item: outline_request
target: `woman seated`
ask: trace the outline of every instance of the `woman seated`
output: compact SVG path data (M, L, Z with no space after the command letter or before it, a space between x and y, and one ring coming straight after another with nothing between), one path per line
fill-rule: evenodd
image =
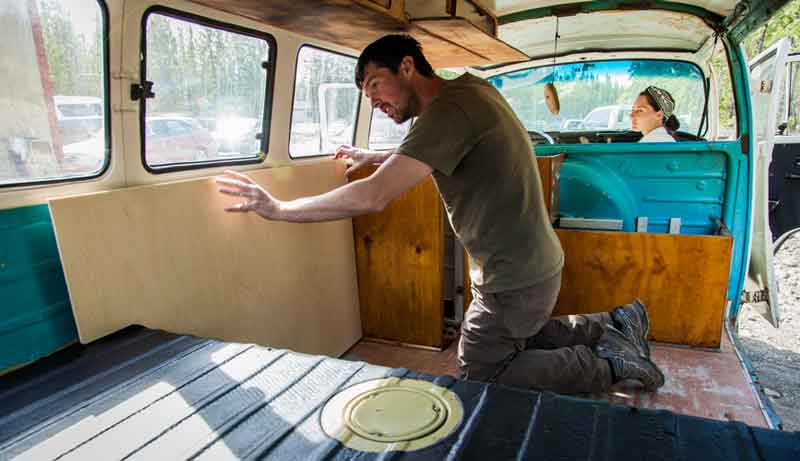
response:
M639 142L675 142L674 134L680 125L674 113L675 103L673 97L665 90L654 86L650 86L639 94L632 107L631 117L632 129L640 132L644 135Z

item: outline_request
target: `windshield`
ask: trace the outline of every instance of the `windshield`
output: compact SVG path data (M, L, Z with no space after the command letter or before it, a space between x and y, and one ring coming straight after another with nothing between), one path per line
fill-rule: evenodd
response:
M526 69L492 77L488 79L506 98L528 130L551 131L622 131L631 129L630 108L638 94L651 84L670 91L676 103L675 114L678 118L681 131L697 133L703 113L704 95L703 77L699 68L692 64L684 62L657 60L625 60L620 61L588 62ZM556 86L560 102L560 115L553 115L549 112L544 99L544 85L552 82Z

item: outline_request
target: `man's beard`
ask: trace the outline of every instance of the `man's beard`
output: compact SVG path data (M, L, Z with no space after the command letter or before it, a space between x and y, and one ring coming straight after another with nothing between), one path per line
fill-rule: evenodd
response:
M402 108L398 107L394 115L393 119L396 124L400 124L404 123L413 117L419 115L419 108L420 104L419 97L415 93L411 92L406 106Z

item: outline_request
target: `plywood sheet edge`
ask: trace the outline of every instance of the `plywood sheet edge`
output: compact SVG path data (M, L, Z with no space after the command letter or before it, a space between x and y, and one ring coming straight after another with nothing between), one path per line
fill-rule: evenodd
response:
M232 200L217 193L212 177L50 200L50 208L80 339L84 344L133 323L180 333L292 349L302 352L340 355L360 339L361 335L351 220L312 224L271 223L255 216L225 213L221 207ZM250 171L250 176L280 198L288 199L323 193L345 183L343 163L330 161L305 165Z

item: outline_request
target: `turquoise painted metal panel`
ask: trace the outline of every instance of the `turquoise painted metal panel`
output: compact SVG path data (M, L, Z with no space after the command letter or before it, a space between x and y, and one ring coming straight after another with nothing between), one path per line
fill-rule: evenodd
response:
M536 146L537 155L564 151L568 156L561 169L559 209L561 216L585 218L623 219L623 231L636 231L636 217L648 217L648 232L668 233L670 218L681 218L681 234L710 235L716 231L715 219L723 219L728 169L726 146L722 143L678 143L655 146L632 143L619 144L593 144L562 146Z
M636 231L636 217L644 216L648 217L648 232L668 233L669 218L681 218L681 234L712 235L718 229L713 218L720 218L730 229L734 237L734 252L731 267L719 270L730 270L729 299L738 300L749 228L747 224L749 203L748 176L748 156L741 153L741 143L737 141L721 142L633 143L558 145L536 145L536 155L567 154L561 170L559 210L561 216L623 220L623 231Z
M62 347L77 340L77 333L49 212L47 204L0 211L0 370L31 361L49 354Z
M730 308L727 314L729 318L735 319L738 315L741 306L740 297L747 275L747 263L749 259L751 234L753 178L755 166L754 143L752 133L752 112L749 83L749 70L743 48L735 44L724 34L722 41L728 53L731 78L736 102L738 135L740 142L740 152L745 151L736 157L737 168L735 193L732 199L733 216L731 229L735 237L729 290Z

